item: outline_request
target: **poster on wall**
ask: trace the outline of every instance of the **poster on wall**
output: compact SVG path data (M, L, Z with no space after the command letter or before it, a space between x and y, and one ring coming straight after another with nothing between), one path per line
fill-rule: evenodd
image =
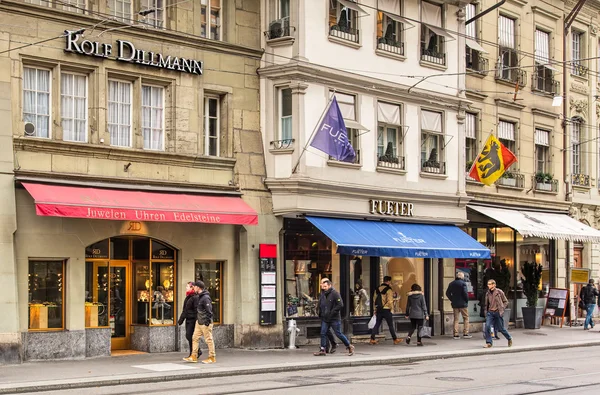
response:
M276 263L277 249L277 244L259 244L259 269L260 273L259 280L260 301L259 310L259 321L260 325L273 325L276 323L277 309L277 287L276 283L277 267Z

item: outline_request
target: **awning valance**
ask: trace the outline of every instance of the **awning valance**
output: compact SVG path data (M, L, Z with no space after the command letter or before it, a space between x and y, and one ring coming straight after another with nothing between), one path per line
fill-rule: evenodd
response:
M473 205L468 205L469 208L508 226L516 230L524 237L536 237L548 239L556 239L585 242L600 242L600 231L590 227L564 214L550 213L508 209Z
M450 225L442 225L384 222L361 220L326 218L322 217L306 217L309 221L338 245L337 252L341 254L352 255L399 257L434 258L452 258L485 259L490 258L490 251L456 226Z
M21 183L35 200L36 215L95 219L167 222L209 223L220 224L258 225L258 214L239 197L215 196L150 192L42 184L32 183Z

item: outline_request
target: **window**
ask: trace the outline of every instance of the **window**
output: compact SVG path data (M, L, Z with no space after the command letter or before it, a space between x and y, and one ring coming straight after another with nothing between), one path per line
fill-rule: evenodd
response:
M423 1L421 5L421 60L438 64L445 65L445 40L449 35L443 30L443 10L441 5L434 4Z
M29 261L28 285L29 303L29 330L64 329L64 285L65 261Z
M389 52L395 53L399 55L404 55L404 48L402 34L404 27L402 22L402 18L398 18L401 13L401 4L400 0L390 0L386 1L381 1L378 3L377 22L377 48Z
M585 67L582 61L584 44L584 32L572 31L572 74L577 76L584 77L587 75L587 67Z
M465 145L465 149L466 171L469 171L478 154L477 146L478 130L478 115L475 113L468 113L467 111L465 121L465 134L466 140Z
M222 303L223 299L223 270L224 262L218 261L220 262L196 262L195 267L195 281L203 281L210 296L212 301L213 313L213 321L215 324L219 324L223 322L223 307Z
M115 16L117 20L124 22L130 22L132 18L132 0L110 0L111 15Z
M156 28L162 28L165 26L164 19L165 12L164 9L164 0L141 0L141 10L143 11L150 10L154 11L145 16L145 22Z
M498 127L498 137L500 142L512 152L516 154L516 144L515 131L516 127L515 123L511 122L504 121L500 120Z
M51 1L47 0L26 0L26 2L35 5L46 6L50 6L51 8L52 4Z
M392 276L391 285L394 297L392 309L392 314L400 314L406 311L406 307L408 296L410 289L413 284L425 284L425 262L423 258L406 258L380 257L380 272L379 277Z
M538 129L536 127L535 134L535 141L536 173L550 173L550 155L549 151L550 141L550 132L546 130Z
M220 149L219 146L220 124L220 101L218 97L205 97L204 102L205 135L205 155L214 156L219 156Z
M582 149L581 145L582 141L581 129L582 127L580 120L573 120L571 127L571 135L572 157L572 174L583 174L582 157L581 159Z
M85 328L96 327L109 327L108 313L109 309L109 285L110 281L109 264L105 261L86 261L85 280ZM105 239L106 251L108 246L108 240Z
M466 68L476 71L479 71L486 74L489 68L489 63L487 59L483 57L484 50L478 42L478 37L477 22L474 21L465 26L466 42ZM465 9L466 13L466 20L469 20L476 15L476 4L467 4Z
M515 69L519 64L518 55L516 51L515 20L500 14L498 21L499 61L497 78L511 82L517 82L521 70Z
M108 127L110 134L110 144L114 146L131 147L131 113L132 83L110 80L109 81L108 116Z
M79 13L83 13L85 12L86 4L86 0L61 0L59 4L63 4L62 6L63 10Z
M421 172L432 173L445 174L445 164L439 160L443 157L444 142L443 127L443 113L424 110L421 113Z
M337 92L335 92L336 99L344 120L348 135L348 140L351 144L356 154L355 163L360 163L360 132L359 134L360 129L365 129L356 120L356 96ZM330 99L334 94L334 92L330 90ZM331 156L329 160L333 160Z
M201 0L201 37L208 38L215 40L221 40L221 0Z
M83 75L68 73L61 73L61 110L63 134L64 141L87 142L87 77Z
M51 105L50 98L51 87L50 72L49 70L25 67L23 79L23 118L24 122L33 124L35 128L33 135L38 137L50 138L50 109Z
M358 43L359 41L359 32L357 28L358 24L358 14L365 12L352 0L345 0L341 1L337 0L329 0L329 35L331 36Z
M157 150L164 150L164 88L152 86L142 86L142 131L144 143L144 149Z
M290 16L290 0L279 0L278 3L278 19L289 18Z
M289 142L292 138L292 92L290 88L285 88L280 90L280 125L279 138L280 140Z
M536 28L535 37L535 64L534 85L534 89L549 93L557 93L554 85L553 68L549 65L550 59L550 34Z
M404 169L403 144L403 136L401 124L401 110L400 105L381 102L378 102L378 125L377 148L378 166L391 167Z

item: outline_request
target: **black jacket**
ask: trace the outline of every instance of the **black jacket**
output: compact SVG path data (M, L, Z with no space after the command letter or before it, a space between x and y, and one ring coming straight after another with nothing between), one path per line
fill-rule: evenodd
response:
M205 325L207 326L213 323L213 319L212 300L207 290L203 290L198 296L197 315L197 320L199 325Z
M461 279L456 279L450 283L446 291L446 296L451 302L452 308L464 308L468 307L468 300L469 302L468 294L467 285L465 281Z
M195 320L197 315L198 295L195 293L191 293L193 294L187 295L183 303L183 309L178 321L178 324L181 325L183 324L185 320Z
M597 298L599 296L599 292L593 285L589 284L586 287L582 288L580 293L580 297L586 305L592 304L596 304Z
M339 293L332 287L327 291L321 293L319 301L319 317L324 321L329 323L341 320L341 315L340 313L343 307L343 302Z

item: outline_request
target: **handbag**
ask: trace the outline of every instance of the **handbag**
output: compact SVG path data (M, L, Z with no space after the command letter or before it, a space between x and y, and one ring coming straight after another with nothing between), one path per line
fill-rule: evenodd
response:
M432 329L429 325L428 327L428 321L425 321L424 325L423 326L419 328L419 332L418 333L420 338L431 338L432 336Z
M371 318L369 322L368 323L368 329L373 329L375 327L376 323L376 315L374 314Z
M583 310L587 310L587 307L583 300L580 299L579 302L579 309Z

